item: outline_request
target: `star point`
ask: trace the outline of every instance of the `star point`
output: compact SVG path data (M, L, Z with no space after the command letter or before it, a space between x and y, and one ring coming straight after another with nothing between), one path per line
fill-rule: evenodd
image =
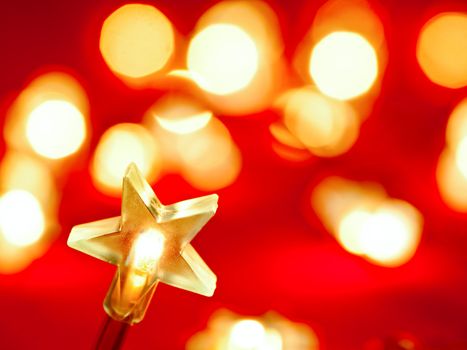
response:
M216 277L190 243L195 236L217 211L218 195L211 195L187 200L166 206L161 203L134 163L129 165L123 180L122 205L121 216L91 222L73 227L68 240L70 247L117 266L118 268L104 302L104 308L112 318L132 324L141 322L156 287L159 282L207 296L212 296L216 287Z

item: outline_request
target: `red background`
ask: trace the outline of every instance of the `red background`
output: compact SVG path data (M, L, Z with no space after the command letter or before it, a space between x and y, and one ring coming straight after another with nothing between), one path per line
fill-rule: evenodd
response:
M420 28L431 16L442 10L467 10L465 1L393 1L373 2L384 26L389 49L389 60L380 95L371 116L364 122L358 142L347 154L333 159L315 159L299 164L281 160L272 151L268 126L274 115L270 112L239 118L220 117L227 125L243 154L243 168L238 180L231 186L221 191L219 212L194 241L194 245L219 278L215 296L210 299L166 286L159 286L144 322L131 328L124 349L181 349L192 334L203 328L212 312L223 306L241 314L259 315L272 309L293 320L310 324L318 334L323 349L362 349L367 341L374 338L384 339L406 331L420 340L424 349L467 349L467 215L456 214L442 202L435 181L436 162L444 144L444 130L450 111L466 95L467 89L451 90L436 86L425 77L416 62L415 45ZM62 226L61 234L47 253L22 272L10 276L0 275L0 349L84 349L92 347L105 316L101 305L115 268L68 248L65 241L72 225L119 214L120 200L106 197L94 190L88 172L89 153L73 170L64 187L59 219ZM32 78L44 70L65 67L79 79L90 97L92 128L91 145L93 149L105 129L120 121L140 121L142 115L163 92L155 89L133 91L110 73L98 51L99 32L103 20L123 1L27 1L3 1L0 10L0 91L2 120L11 101ZM423 238L417 253L407 265L393 269L378 267L345 252L320 224L309 206L310 189L327 175L340 175L351 179L376 181L382 184L391 196L409 201L421 211L425 219ZM323 2L269 0L270 4L278 15L288 60L311 24L316 10ZM201 15L213 2L197 0L185 1L158 0L152 3L163 10L182 34L187 35ZM163 202L169 203L202 194L174 175L162 178L154 188Z

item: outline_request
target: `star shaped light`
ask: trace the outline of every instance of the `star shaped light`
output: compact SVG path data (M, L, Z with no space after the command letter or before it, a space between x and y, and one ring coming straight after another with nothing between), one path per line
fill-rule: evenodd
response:
M128 167L123 180L122 207L121 216L74 226L67 241L69 246L94 257L118 266L118 268L104 302L105 311L114 319L132 324L140 322L143 318L156 287L159 281L183 289L207 296L212 296L216 287L216 277L192 246L190 242L200 230L216 212L218 196L212 195L191 199L166 206L161 203L134 163Z

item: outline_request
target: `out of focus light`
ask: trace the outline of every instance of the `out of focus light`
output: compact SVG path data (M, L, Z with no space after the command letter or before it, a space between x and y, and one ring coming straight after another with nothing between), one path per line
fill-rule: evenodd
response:
M319 347L318 340L313 330L306 325L292 322L273 312L270 312L263 316L258 318L244 318L225 310L219 310L213 315L209 321L207 329L194 335L188 342L186 346L186 350L317 350Z
M283 111L285 125L290 132L299 142L307 147L312 153L320 156L329 157L345 153L353 145L356 140L358 135L359 123L357 115L351 106L344 101L340 101L326 97L311 89L307 88L303 88L290 91L281 98L280 107Z
M360 246L363 252L368 258L381 265L386 266L393 267L401 265L407 262L414 254L420 240L420 223L418 220L418 214L413 207L401 201L387 201L370 216L363 226L360 235Z
M4 156L0 165L0 185L2 191L7 191L15 189L19 189L24 190L34 195L42 205L46 211L55 212L55 208L57 200L57 191L54 179L52 175L51 170L46 164L36 157L13 151L8 151Z
M258 349L264 342L266 333L264 326L259 322L255 320L249 320L248 319L239 321L232 327L229 338L229 345L228 350Z
M44 157L52 159L58 159L66 157L76 152L83 147L87 135L88 113L89 106L86 94L80 84L70 75L60 72L51 72L42 75L33 80L19 95L8 110L4 130L4 135L8 146L18 151L32 151Z
M446 142L447 146L453 150L457 149L457 148L464 138L467 137L467 98L465 98L455 107L450 116L448 122L446 132Z
M203 128L207 125L212 117L212 112L207 111L196 115L193 115L187 118L183 119L166 119L162 117L156 116L156 119L161 126L168 131L179 134L186 134L194 132Z
M331 0L324 3L317 12L312 27L312 38L319 39L332 32L337 31L348 31L358 33L365 37L369 41L380 55L384 45L384 29L381 21L376 14L367 0Z
M100 39L100 52L112 71L121 75L133 78L139 78L154 74L165 66L173 54L174 48L174 33L172 25L165 15L153 6L141 4L129 4L121 7L111 14L105 21L102 28Z
M144 177L153 182L160 171L160 165L159 148L155 141L153 136L141 125L135 124L124 123L115 125L107 130L102 136L96 148L92 163L91 172L95 185L102 191L109 194L116 194L120 193L122 184L122 179L129 164L133 162L138 166Z
M203 89L211 93L219 95L231 94L244 88L251 82L255 75L258 68L258 54L256 46L254 42L248 34L237 26L226 24L215 24L207 27L195 35L191 41L188 49L187 58L187 65L194 77L198 85Z
M321 39L313 49L310 59L309 66L309 73L320 91L331 97L344 100L351 99L361 95L368 91L374 83L378 75L378 59L375 51L371 44L362 36L356 33L343 31L341 32L334 32Z
M446 148L442 153L439 159L436 173L436 177L440 193L444 201L451 208L459 212L467 212L467 196L464 194L467 193L467 178L463 175L456 162L456 156L451 149Z
M316 187L312 197L313 206L316 212L327 228L345 249L351 253L362 256L376 264L389 267L399 266L409 261L415 253L421 237L422 225L422 217L416 208L404 201L388 198L380 188L370 184L360 184L337 178L331 178L324 181Z
M234 182L238 176L241 169L241 156L237 147L234 143L226 127L218 119L212 119L206 127L196 132L179 137L174 141L179 154L181 163L181 170L183 177L195 187L202 190L213 190L226 187Z
M455 158L456 164L462 174L466 180L467 182L467 135L466 136L459 144L456 151Z
M213 117L213 113L207 109L204 105L194 98L183 94L172 93L161 97L148 111L145 117L145 121L153 130L157 125L170 133L182 135L195 132L205 128Z
M462 212L467 212L467 199L464 194L467 189L467 99L463 99L454 109L449 118L446 130L446 147L443 151L438 161L436 176L439 190L442 197L448 206L457 211Z
M38 241L43 235L45 227L45 218L40 204L36 198L29 192L21 190L13 190L4 194L0 199L0 230L5 240L11 244L18 246L28 246Z
M339 224L336 237L340 244L349 252L358 255L362 255L364 252L362 245L361 238L361 233L364 226L371 216L371 213L365 210L360 209L356 209L351 211L343 217Z
M83 114L72 104L66 101L60 100L48 100L37 106L30 114L27 121L26 132L28 140L35 152L45 157L53 159L62 158L74 153L80 148L86 137L86 125Z
M423 71L431 81L442 86L450 88L459 88L467 85L467 41L465 40L467 31L467 13L442 13L437 15L428 21L421 30L417 45L417 59Z

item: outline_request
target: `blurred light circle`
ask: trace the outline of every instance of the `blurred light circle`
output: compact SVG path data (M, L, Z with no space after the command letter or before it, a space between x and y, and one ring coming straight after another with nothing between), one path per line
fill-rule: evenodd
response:
M442 13L435 16L426 23L421 30L418 40L416 53L418 61L423 71L431 81L439 85L450 88L459 88L467 85L467 13L453 13Z
M173 141L180 159L180 169L184 178L194 187L205 191L220 189L232 184L239 175L241 168L241 155L228 130L218 119L212 118L205 128L189 134L178 135Z
M460 143L467 135L467 98L465 98L460 102L459 102L450 115L447 126L446 131L446 142L447 146L453 148L451 149L456 149Z
M310 75L321 92L331 97L344 100L351 99L361 95L368 91L374 83L378 74L378 59L375 51L371 44L362 36L356 33L340 31L331 33L319 41L313 49L310 57L309 68Z
M371 216L371 213L365 210L356 209L351 211L346 215L342 219L339 224L336 237L340 244L350 253L360 255L364 253L361 242L361 235L362 229L367 222Z
M258 52L254 41L247 33L236 25L226 24L213 24L205 28L194 36L189 45L187 57L187 65L197 84L203 89L211 93L219 95L225 95L233 93L243 89L253 80L258 68Z
M255 320L250 320L247 319L238 321L234 324L230 332L228 350L241 350L256 349L260 349L265 342L266 335L266 331L263 325L259 322Z
M443 201L452 209L459 212L467 212L467 196L464 194L467 193L467 178L462 173L456 163L456 156L451 149L447 148L442 153L438 161L436 176L438 187Z
M149 181L153 181L160 170L160 166L159 148L150 132L140 125L127 123L115 125L108 129L102 136L96 148L92 163L91 169L94 182L99 189L107 194L120 193L122 184L122 180L128 166L132 161L136 164L142 173Z
M420 240L421 228L420 214L411 206L407 203L400 201L392 200L388 200L368 218L362 227L360 239L360 246L365 255L373 261L381 265L391 267L402 265L412 258L418 246Z
M117 74L133 78L141 78L152 74L162 69L170 59L174 50L174 31L171 23L165 15L153 6L141 4L129 4L121 7L111 14L105 21L101 30L100 43L100 51L109 68Z
M32 110L27 119L26 132L27 138L34 151L43 156L48 158L55 159L66 157L74 153L80 148L86 137L86 123L83 115L76 106L69 102L62 100L46 100Z
M45 218L40 204L36 198L29 192L21 190L13 190L4 194L0 199L0 229L5 240L11 244L18 246L28 246L38 241L43 235L45 227Z
M466 179L467 182L467 134L461 141L457 147L455 154L455 160L456 164L459 169L459 170Z
M324 96L320 93L311 89L303 88L302 89L292 90L284 96L285 102L283 110L284 116L284 123L292 135L294 136L314 154L319 156L328 157L336 156L344 153L349 150L356 140L358 135L359 125L358 118L355 111L347 102L337 100Z
M171 132L178 134L186 134L194 132L203 128L208 124L212 117L212 112L206 111L198 114L192 115L188 117L184 118L171 119L158 116L155 117L160 126L164 129Z

